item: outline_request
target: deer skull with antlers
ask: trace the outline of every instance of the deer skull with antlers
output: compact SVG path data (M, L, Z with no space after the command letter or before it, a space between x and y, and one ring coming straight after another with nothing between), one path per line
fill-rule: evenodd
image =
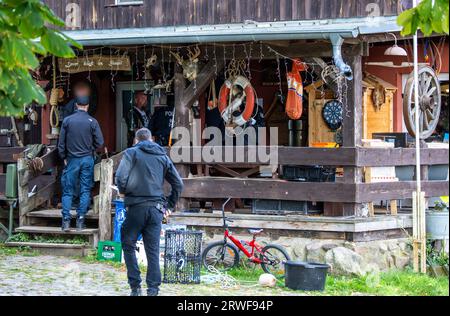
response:
M171 52L171 53L176 59L179 65L181 65L183 69L183 75L186 79L190 81L194 81L197 77L198 73L198 65L199 61L198 57L200 56L201 52L200 48L196 47L193 52L189 47L188 50L188 60L183 57L178 53Z

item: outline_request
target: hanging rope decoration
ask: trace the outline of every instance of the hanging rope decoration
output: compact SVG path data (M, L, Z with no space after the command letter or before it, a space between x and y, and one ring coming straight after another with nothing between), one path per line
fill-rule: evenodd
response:
M53 66L53 87L51 91L50 100L51 109L50 114L50 125L52 129L52 134L59 134L59 129L58 131L59 123L59 119L58 102L60 94L60 90L57 88L56 81L56 59L54 55L52 60Z
M281 69L281 63L284 62L284 68L288 69L288 61L294 62L296 58L284 55L262 41L256 42L236 43L227 45L215 43L207 44L202 46L204 53L202 60L210 60L210 53L214 62L215 75L218 76L218 59L217 46L222 46L224 63L227 64L227 54L232 53L231 69L236 65L244 78L250 82L252 79L252 72L263 72L259 69L251 69L252 54L255 44L259 46L259 56L256 57L260 63L268 56L275 57L277 64L278 86L284 102L286 101L286 96L282 94L284 78ZM147 60L147 51L148 45L135 46L129 49L118 46L107 46L79 51L79 54L85 54L87 62L91 55L103 55L103 50L108 48L110 59L114 56L129 55L130 50L135 53L136 67L136 80L143 79L146 83L146 89L148 88L149 68L156 66L159 59L162 79L162 83L166 87L170 86L171 80L169 76L172 70L171 59L170 53L175 50L178 54L182 50L199 50L199 44L184 45L180 46L162 45L151 45L152 53ZM337 86L336 99L343 104L345 110L343 115L350 116L351 112L348 107L346 93L347 95L347 83L338 72L332 61L319 63L315 62L302 62L301 63L305 69L306 74L304 79L313 81L316 77L317 69L322 69L319 76L326 84ZM144 60L144 67L142 75L139 72L138 64L139 58L139 51L143 48ZM115 92L115 81L118 71L111 67L111 89ZM236 63L236 49L240 47L244 55L244 59ZM324 85L313 88L315 92L319 92L324 97L325 91ZM232 69L226 71L225 78L228 79L231 73ZM155 49L159 49L158 57L155 53ZM67 85L71 79L67 76ZM194 86L196 89L196 80L193 80ZM438 64L439 58L436 59ZM169 62L168 69L166 67Z

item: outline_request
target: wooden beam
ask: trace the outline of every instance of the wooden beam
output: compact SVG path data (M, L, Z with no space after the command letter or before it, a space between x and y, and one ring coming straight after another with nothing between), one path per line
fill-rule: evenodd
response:
M185 185L185 189L182 195L185 198L214 199L226 198L265 199L301 201L347 202L356 200L356 186L353 184L331 183L304 183L279 180L249 179L217 178L211 177L202 178L184 179Z
M365 148L361 147L355 148L344 147L338 148L285 147L278 147L277 151L278 155L278 163L282 165L310 165L362 167L403 166L410 166L415 165L415 149L407 148ZM209 147L208 150L222 152L220 161L185 161L180 161L181 164L205 164L212 165L219 164L226 165L245 164L262 165L266 164L257 157L256 162L240 161L235 157L230 161L225 161L225 150L233 150L245 153L243 157L248 157L250 151L254 149L251 147ZM449 149L431 149L422 149L421 153L423 165L444 165L448 164L449 158ZM189 157L194 157L194 152L203 150L205 147L178 147L173 150L189 150ZM114 162L114 170L116 171L122 157L123 152L111 158ZM171 157L171 150L167 147L167 154ZM269 153L269 148L266 148L262 150ZM100 169L98 164L95 169Z
M18 192L19 214L19 226L24 226L29 223L28 222L29 220L26 215L28 211L28 185L20 185L20 183L24 182L21 180L22 176L19 172L18 175ZM19 170L23 169L28 167L27 166L26 159L22 158L20 158L17 162L17 166L18 170Z
M343 147L357 147L361 146L362 140L362 121L363 117L362 110L363 105L362 76L362 57L358 53L357 55L353 55L348 58L350 66L353 71L353 80L349 82L348 95L344 102L343 116L344 116L342 129L343 141ZM362 183L362 168L356 167L348 167L344 169L344 183L349 184ZM355 203L343 203L342 214L344 216L361 216L362 205Z
M229 226L235 228L248 228L259 227L267 229L293 230L300 231L340 232L351 233L359 233L376 232L386 230L407 229L412 227L412 220L410 216L403 216L398 218L388 217L380 217L372 219L366 219L330 217L315 217L298 215L278 216L272 215L240 214L231 214L227 216L233 221ZM211 227L221 227L221 221L222 219L220 215L202 213L204 214L174 214L171 219L176 224L182 224L190 226Z
M49 201L53 196L56 190L58 185L57 181L52 181L44 187L38 190L35 194L30 197L28 197L25 204L21 205L19 199L19 206L20 212L21 217L34 210L45 203ZM26 191L27 195L28 195L28 189Z
M112 190L111 186L113 183L113 162L110 158L101 162L100 188L99 197L99 239L102 241L111 240L112 232L111 210L112 196Z
M23 152L26 149L23 147L0 147L0 163L17 163L17 158L16 160L15 156Z
M173 159L182 164L199 164L215 165L219 164L224 165L231 165L235 166L236 164L253 166L258 165L268 165L267 157L262 157L257 154L251 154L260 152L269 154L273 149L278 161L276 164L285 165L313 165L336 166L356 166L356 148L321 148L299 147L257 147L253 146L241 147L236 146L230 147L225 147L219 146L217 147L173 147L173 152L168 148L168 155ZM204 151L211 153L217 153L217 161L205 161L203 155L193 154ZM184 160L178 161L179 155L179 151L188 150L186 157L190 158L186 161ZM234 155L228 157L224 154L230 151L234 152ZM200 157L201 161L193 161L192 157ZM249 157L255 158L255 160L249 160ZM239 157L236 156L239 152Z
M361 203L379 200L391 200L410 199L413 193L416 189L416 182L412 181L405 182L398 182L376 183L361 183L356 185L356 201ZM449 194L449 181L424 181L422 184L423 190L427 198L433 197L448 196Z
M182 74L180 69L178 67L178 70L175 74L174 81L175 103L175 127L181 127L189 129L190 125L189 118L189 112L190 110L187 106L187 104L184 100L186 81ZM190 171L190 167L187 165L177 165L177 169L181 177L186 178L189 176ZM188 200L182 198L178 203L176 209L178 211L184 211L188 209L189 205Z
M47 172L51 169L56 167L58 163L59 159L58 152L56 148L52 148L50 152L41 157L43 164L41 171L35 174L30 171L28 167L24 169L18 170L18 171L21 175L21 181L20 185L25 185L34 179Z
M302 201L330 202L356 204L366 203L378 200L385 200L406 199L411 197L411 193L415 190L415 182L360 183L356 184L340 183L308 183L294 182L279 180L243 179L205 177L205 178L184 179L185 185L185 189L182 196L186 198L211 199L217 199L229 197L233 198L264 199ZM427 197L448 196L449 192L448 185L448 181L427 181L422 184Z
M413 166L416 162L416 154L415 149L411 148L358 148L356 162L358 166L369 166L373 167L394 166ZM449 165L449 149L430 149L421 149L421 161L422 165Z
M223 58L218 60L212 60L207 63L202 70L198 75L196 81L191 83L188 88L184 91L183 95L182 104L187 108L191 108L194 103L206 90L210 86L211 82L216 76L217 73L221 72L225 65Z

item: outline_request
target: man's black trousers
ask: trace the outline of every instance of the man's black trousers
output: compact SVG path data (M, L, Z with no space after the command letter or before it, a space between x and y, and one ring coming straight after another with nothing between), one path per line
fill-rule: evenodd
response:
M163 213L155 206L151 206L143 204L129 207L125 221L122 227L121 236L125 262L127 267L128 281L131 288L136 289L140 287L142 282L136 256L136 245L138 237L142 234L148 265L146 280L149 294L154 294L158 292L161 284L161 276L159 260L160 250L160 236L163 217Z

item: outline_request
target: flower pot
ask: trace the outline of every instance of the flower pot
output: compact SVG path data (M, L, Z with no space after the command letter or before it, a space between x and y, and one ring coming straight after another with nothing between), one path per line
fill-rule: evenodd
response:
M432 240L444 240L449 239L449 212L447 211L435 212L437 211L428 211L426 215L426 227L428 238Z

